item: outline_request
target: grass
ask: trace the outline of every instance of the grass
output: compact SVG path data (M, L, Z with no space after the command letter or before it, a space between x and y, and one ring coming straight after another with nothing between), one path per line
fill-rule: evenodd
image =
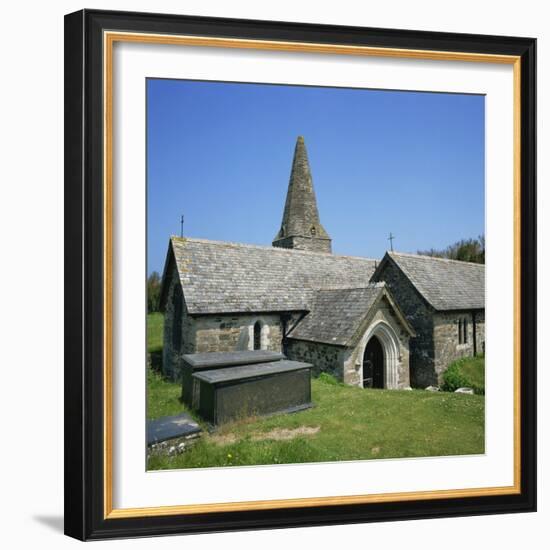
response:
M163 314L159 312L147 314L147 349L150 359L150 363L153 369L157 371L161 370L162 351L163 341Z
M212 433L205 433L191 449L175 457L156 456L149 458L148 469L159 469L294 463L410 457L479 454L484 452L484 398L480 396L415 390L410 391L371 390L343 385L326 376L311 380L314 408L299 413L251 419L224 426ZM181 386L162 379L161 375L149 368L148 375L148 418L177 414L187 410L180 400ZM160 338L156 332L162 328L162 319L155 314L148 325L151 349L156 351ZM292 439L281 439L280 434L295 435Z
M483 355L479 355L475 357L465 357L451 363L445 372L443 388L446 391L454 391L460 387L469 387L473 389L476 394L485 395L485 368Z

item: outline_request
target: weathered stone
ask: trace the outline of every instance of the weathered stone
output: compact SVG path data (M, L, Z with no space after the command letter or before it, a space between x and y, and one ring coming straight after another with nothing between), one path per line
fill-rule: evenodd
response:
M200 433L195 434L191 434L187 436L166 440L158 443L153 443L147 447L147 457L149 458L152 456L159 455L174 456L182 453L190 449L197 441L200 437Z
M228 368L237 366L279 361L286 357L281 353L265 350L221 352L187 354L182 356L182 400L188 405L195 409L199 407L200 391L200 386L197 381L193 376L195 373L224 368Z
M484 311L452 311L450 312L437 312L433 313L434 329L434 367L440 384L442 380L442 376L449 364L457 359L467 356L473 356L483 351L484 347L485 334ZM459 331L465 322L466 329L466 337L465 342L459 335ZM475 340L474 337L474 325L475 327Z
M374 280L386 282L397 302L416 332L416 336L410 339L410 362L411 382L414 387L423 387L442 384L444 371L452 361L465 356L471 356L484 351L485 330L484 325L484 309L475 309L484 299L483 280L484 266L468 264L463 266L464 262L451 261L405 254L392 253L386 255L373 276ZM459 337L459 320L466 321L467 335L465 344ZM456 296L456 307L450 311L435 310L431 303L443 308L452 305L453 296ZM473 309L465 311L459 308L470 304Z
M331 253L331 240L320 221L310 168L305 143L303 137L299 136L296 143L291 173L281 227L273 242L273 246L277 247L301 250L308 250L318 252Z
M183 290L188 314L192 316L209 315L216 319L222 314L227 315L223 321L230 322L233 317L256 312L306 311L312 292L322 288L359 288L367 286L375 269L375 260L361 257L343 256L317 252L192 238L170 237L168 258L163 279L161 302L163 309L169 297L167 291L173 278L178 279Z
M147 421L147 444L149 445L197 434L201 432L200 426L187 414L183 414L156 419Z
M464 387L463 387L456 389L454 393L458 393L474 395L474 391L472 388Z
M264 363L206 371L193 374L193 378L200 383L199 412L201 416L215 425L221 424L253 416L300 410L311 406L311 365L300 362L284 360L270 363Z

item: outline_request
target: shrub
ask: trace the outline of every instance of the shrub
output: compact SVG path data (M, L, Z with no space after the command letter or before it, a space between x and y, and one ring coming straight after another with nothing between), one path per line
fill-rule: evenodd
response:
M484 356L476 357L466 357L452 362L448 367L443 376L443 383L442 387L443 391L453 392L462 387L468 387L473 389L475 394L481 395L485 395L484 374Z

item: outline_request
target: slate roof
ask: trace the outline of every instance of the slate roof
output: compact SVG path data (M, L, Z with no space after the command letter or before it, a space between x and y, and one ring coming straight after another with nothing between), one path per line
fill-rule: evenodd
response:
M404 327L413 336L414 332L390 296L384 282L370 284L364 288L330 289L317 291L311 303L311 312L306 315L289 334L289 338L345 346L351 346L363 322L369 315L372 308L377 302L381 295L386 295L401 321Z
M375 269L376 261L372 259L262 246L189 238L171 237L168 260L163 279L163 295L170 272L169 265L172 252L184 293L186 305L190 314L236 313L278 311L308 311L315 290L326 288L336 288L367 287Z
M355 333L358 327L380 294L385 284L381 283L362 288L321 290L316 292L314 298L311 302L311 312L307 314L289 334L290 338L310 341L323 342L338 345L346 345Z
M485 309L485 266L481 264L411 254L388 252L387 257L391 258L408 278L418 291L433 308L440 311L450 310ZM383 269L383 264L387 259L385 256L372 279L376 279L379 272Z

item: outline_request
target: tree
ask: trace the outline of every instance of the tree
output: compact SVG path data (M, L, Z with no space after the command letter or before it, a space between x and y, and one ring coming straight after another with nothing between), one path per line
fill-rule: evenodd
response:
M159 273L154 270L147 279L147 309L148 313L159 311L160 292L161 286L161 279Z
M477 239L472 238L468 239L463 239L452 244L444 249L438 250L433 248L423 251L417 251L418 254L430 256L484 264L485 262L485 239L484 235L480 235Z

